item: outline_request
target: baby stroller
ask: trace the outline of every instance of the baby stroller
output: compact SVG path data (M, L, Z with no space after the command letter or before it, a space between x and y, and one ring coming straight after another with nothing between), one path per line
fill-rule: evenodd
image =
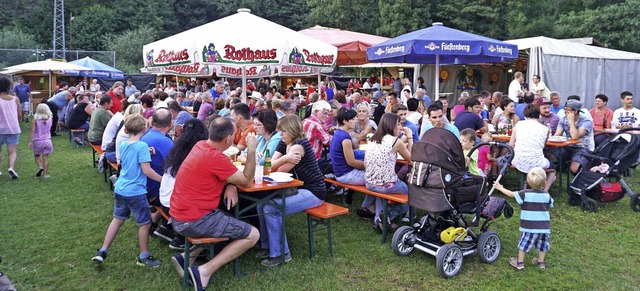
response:
M639 128L628 128L619 131L618 133L611 136L604 142L591 154L582 155L588 159L588 164L579 171L572 181L568 191L570 205L580 205L583 210L589 212L596 212L598 208L596 201L605 203L614 202L621 199L625 196L625 192L631 196L630 206L636 212L640 212L640 192L634 193L623 179L623 175L628 169L637 167L639 162L640 149L640 135L628 133Z
M497 259L501 250L501 241L497 234L487 230L490 223L503 214L508 218L513 215L513 209L503 198L491 197L493 188L484 196L485 177L466 175L465 159L461 145L455 135L447 130L439 128L432 128L426 132L421 140L412 147L412 169L408 176L409 202L410 206L429 212L412 226L403 226L396 231L392 240L392 248L397 255L402 256L410 254L414 248L436 257L436 266L441 276L447 278L457 275L461 269L464 256L477 253L482 262L491 263ZM469 156L481 146L492 145L502 148L507 148L510 152L498 159L499 170L498 182L510 166L514 151L508 144L497 142L489 142L476 145L469 152ZM478 234L470 228L481 225Z

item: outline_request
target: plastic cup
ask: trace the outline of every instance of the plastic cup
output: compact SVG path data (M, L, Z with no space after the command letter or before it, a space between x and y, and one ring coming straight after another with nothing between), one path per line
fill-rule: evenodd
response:
M254 174L255 183L258 184L262 184L263 182L263 166L261 165L256 165L255 176Z

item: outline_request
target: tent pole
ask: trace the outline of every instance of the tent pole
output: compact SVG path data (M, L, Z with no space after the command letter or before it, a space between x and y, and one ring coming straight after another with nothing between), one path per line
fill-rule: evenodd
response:
M379 88L382 88L384 82L383 81L383 72L384 68L382 66L380 69L379 81L380 79L379 84L381 87Z
M48 87L49 91L49 99L52 96L51 91L51 71L49 71L49 81L48 85L49 89ZM55 114L57 114L56 112Z
M321 80L321 75L320 71L318 71L317 80L317 87L319 90L320 86Z
M436 59L435 66L435 76L434 80L435 84L435 92L434 101L437 101L439 97L439 65L440 63L439 54L436 54L436 56L435 61Z
M247 86L246 83L247 83L246 69L244 65L242 68L242 102L246 104L247 98L246 90Z

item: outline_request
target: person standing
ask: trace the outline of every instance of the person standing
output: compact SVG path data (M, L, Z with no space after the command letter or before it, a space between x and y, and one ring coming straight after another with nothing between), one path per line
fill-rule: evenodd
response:
M124 91L124 96L127 98L132 95L138 90L134 84L133 83L132 79L127 79L127 84Z
M110 111L114 114L122 110L122 101L125 99L124 94L124 84L120 81L116 81L118 82L115 82L111 89L106 93L106 95L111 97L112 99L112 105L110 109Z
M19 98L22 110L22 122L29 122L28 116L29 112L30 103L32 99L31 89L29 85L24 83L24 79L21 77L18 78L18 85L14 85L13 93Z
M514 80L512 80L508 88L508 96L514 103L518 103L520 98L523 97L524 93L523 88L522 90L522 85L524 81L524 77L522 73L522 72L517 71L514 75Z
M29 148L33 150L34 155L38 170L35 175L37 178L43 175L44 179L48 179L50 177L48 174L48 165L49 167L48 157L53 151L53 147L50 134L50 128L52 125L52 113L46 104L39 104L35 112L30 133L30 137Z
M8 152L8 164L9 162L8 172L12 179L18 179L18 173L14 170L17 157L17 147L21 131L19 121L21 118L21 113L20 102L18 97L9 94L10 86L11 84L8 78L0 78L0 154L2 151L2 146L6 143ZM1 154L0 156L0 164L1 162Z
M52 136L58 136L56 129L61 112L68 105L69 101L74 99L75 94L77 90L74 86L67 89L69 90L64 90L56 94L47 100L46 103L49 107L53 114L52 126L50 131Z

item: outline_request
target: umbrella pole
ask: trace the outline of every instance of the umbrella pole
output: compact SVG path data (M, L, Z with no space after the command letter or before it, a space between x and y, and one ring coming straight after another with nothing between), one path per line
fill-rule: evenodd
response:
M246 104L247 103L246 100L247 96L246 91L247 86L246 84L247 80L246 75L246 69L244 65L242 68L242 102Z
M320 88L321 79L321 75L320 71L318 71L317 80L317 88Z
M49 71L49 81L48 85L49 89L48 87L49 91L49 99L52 96L51 91L51 84L52 86L51 79L51 71ZM55 114L57 114L56 112Z
M434 77L435 85L435 94L434 101L437 101L439 97L439 62L440 64L439 54L436 54L435 63L435 79Z

